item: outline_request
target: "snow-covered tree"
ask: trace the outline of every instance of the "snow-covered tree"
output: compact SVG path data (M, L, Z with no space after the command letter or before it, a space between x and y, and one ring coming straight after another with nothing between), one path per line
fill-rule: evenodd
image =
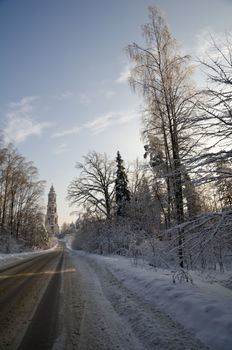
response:
M201 116L201 120L206 134L212 139L212 135L216 144L227 145L231 143L232 133L232 34L228 35L225 35L224 39L217 40L211 37L211 45L209 50L206 54L206 57L202 59L202 64L207 78L208 84L207 88L203 90L203 92L205 99L201 106L203 112Z
M160 11L155 7L149 7L149 22L143 26L143 36L146 42L143 46L133 43L127 47L127 51L134 67L131 69L130 83L133 89L143 94L145 103L144 118L145 131L144 134L147 141L147 151L154 166L159 168L167 185L168 196L172 205L173 204L175 223L179 224L183 223L184 219L183 180L183 164L184 160L193 154L194 146L197 142L193 138L193 132L191 116L196 104L195 99L196 94L190 79L193 68L189 65L189 56L184 56L178 52L177 44L170 31ZM179 251L180 265L183 266L183 259L181 248L183 239L180 231L179 238Z
M215 183L219 197L219 199L223 208L232 208L232 171L231 162L222 161L217 167L216 169L217 177L216 183Z
M202 208L200 196L198 191L194 183L190 177L186 172L183 177L184 177L184 185L183 194L186 205L185 215L186 219L192 219L202 212Z
M115 191L115 196L117 208L117 215L119 216L123 216L125 215L126 205L130 200L130 192L128 188L128 181L127 174L125 168L123 164L123 158L122 160L119 150L117 153L116 162L117 170L116 170Z
M38 170L32 162L28 161L16 150L12 144L4 147L0 148L0 235L7 235L13 237L17 240L23 239L28 245L38 245L43 246L46 242L47 236L43 226L44 219L43 216L43 210L41 205L41 201L44 190L44 182L38 179Z
M232 36L231 35L225 35L224 39L216 39L212 37L209 42L210 46L202 58L201 65L206 75L207 85L201 92L202 97L199 101L199 111L196 115L196 121L201 129L201 136L204 138L206 145L204 152L196 157L195 161L191 165L195 164L196 173L201 182L216 182L218 177L217 170L221 165L222 162L232 159L232 151L231 147L232 133ZM224 178L227 176L224 173Z

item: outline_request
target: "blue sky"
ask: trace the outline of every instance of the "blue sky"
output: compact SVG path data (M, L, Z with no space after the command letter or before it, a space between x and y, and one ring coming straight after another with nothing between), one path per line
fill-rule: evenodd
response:
M224 31L231 31L232 0L162 0L158 1L132 0L0 0L0 79L1 83L0 104L0 127L4 132L6 142L13 141L20 152L35 163L39 170L41 179L47 180L47 190L53 182L58 198L58 208L60 223L75 220L69 213L75 209L69 208L65 199L67 186L77 173L74 167L76 162L82 160L82 156L93 149L99 152L105 152L114 158L118 149L125 160L132 160L143 155L143 147L140 136L141 126L139 112L141 101L130 89L126 80L128 68L128 61L123 48L133 41L142 43L141 25L147 22L147 6L156 4L164 13L174 35L186 51L194 56L203 51L206 46L206 35L210 32L220 37Z

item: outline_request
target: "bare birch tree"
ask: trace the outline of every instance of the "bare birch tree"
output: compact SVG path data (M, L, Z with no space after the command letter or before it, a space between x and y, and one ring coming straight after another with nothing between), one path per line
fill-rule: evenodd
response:
M143 35L145 39L145 46L141 46L135 43L128 46L127 51L133 64L131 72L130 83L133 89L143 94L145 102L145 136L147 140L147 147L146 151L152 155L152 160L159 169L166 182L170 205L173 200L175 213L174 217L177 224L181 224L184 220L183 185L183 178L182 174L183 160L192 154L196 142L193 138L192 122L190 117L195 107L195 92L191 84L190 79L192 69L189 65L189 57L180 55L178 49L175 39L173 38L167 25L159 10L155 7L149 7L149 22L142 27ZM180 232L179 237L179 252L180 264L183 268L183 257L181 248L182 242L182 236ZM155 144L150 141L155 138Z

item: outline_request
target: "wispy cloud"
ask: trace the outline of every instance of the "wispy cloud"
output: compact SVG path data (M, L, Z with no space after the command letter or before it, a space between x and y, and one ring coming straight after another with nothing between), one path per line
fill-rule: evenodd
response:
M119 75L119 76L116 80L117 83L126 83L128 80L130 76L131 68L131 67L127 65L125 68L124 66L124 68Z
M93 121L90 122L85 124L84 127L90 130L95 135L100 133L111 126L116 125L125 124L134 119L138 116L137 115L134 111L127 111L125 112L111 112L93 120Z
M55 95L54 98L60 101L69 101L71 100L75 102L75 100L78 104L87 106L88 105L91 103L91 99L87 94L81 93L77 93L76 91L66 90L64 91L58 95Z
M78 93L77 91L66 90L64 91L58 95L53 96L53 98L57 99L59 101L66 102L66 100L69 104L71 100L72 103L76 103L79 105L87 107L88 106L92 103L99 99L99 97L102 98L108 99L112 98L115 94L115 92L111 90L107 89L99 88L101 89L97 89L94 91L90 92L87 94L83 92L82 93Z
M101 133L110 127L118 125L126 124L127 123L134 119L138 118L138 114L136 111L130 110L131 111L110 112L93 120L86 123L81 126L76 126L72 128L61 131L54 134L50 137L55 138L63 137L65 136L78 134L80 131L84 130L88 130L94 135Z
M79 127L78 126L68 129L58 132L55 133L50 137L55 138L63 137L65 136L78 134L81 131L82 127Z
M3 135L5 143L11 142L18 143L25 141L29 137L33 135L40 135L44 129L51 125L47 122L39 122L35 121L32 115L36 108L35 103L40 99L36 96L29 96L23 98L18 102L13 102L9 104L9 109L6 115L5 126L3 129Z
M61 143L63 144L58 145L56 149L55 149L53 153L56 155L60 155L66 152L68 150L67 146L68 147L66 143Z
M113 113L109 113L105 115L97 118L92 121L85 124L84 127L85 128L91 130L93 134L97 134L102 132L103 131L111 125L114 118L114 117Z
M27 113L31 112L34 107L34 103L39 100L39 97L37 96L25 96L27 97L23 97L20 101L16 102L13 102L9 103L9 108L13 110L17 110L21 112L19 113Z

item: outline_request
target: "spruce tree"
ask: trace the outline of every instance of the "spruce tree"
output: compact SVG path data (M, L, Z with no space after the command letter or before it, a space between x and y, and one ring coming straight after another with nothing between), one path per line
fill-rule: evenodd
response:
M125 214L125 209L126 205L130 200L130 192L128 188L128 180L124 165L123 164L123 159L122 159L119 151L118 150L116 159L117 167L116 177L115 184L116 201L117 207L117 215L120 216L124 216Z

